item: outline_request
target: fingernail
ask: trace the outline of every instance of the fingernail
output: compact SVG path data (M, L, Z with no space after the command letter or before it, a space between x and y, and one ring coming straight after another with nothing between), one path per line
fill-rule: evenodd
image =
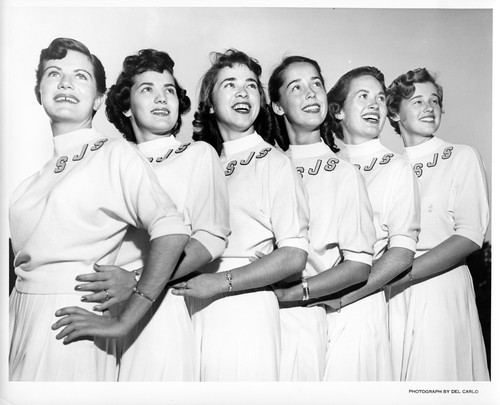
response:
M87 300L86 296L82 296L81 299L81 301L86 302Z
M76 285L78 286L75 286L75 290L81 290L81 286L80 285Z

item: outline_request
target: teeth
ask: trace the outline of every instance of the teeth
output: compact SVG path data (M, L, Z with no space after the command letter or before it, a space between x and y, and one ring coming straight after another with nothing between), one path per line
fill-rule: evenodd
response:
M59 96L55 98L56 103L57 102L69 102L75 104L77 103L77 100L75 98L67 96Z
M169 115L169 111L167 110L161 109L157 109L159 110L152 110L152 113L155 115L167 116Z
M421 117L421 121L433 123L435 120L435 118L433 117L423 117L422 119Z
M304 108L303 111L311 113L316 113L320 111L320 106L316 105L312 105Z
M250 111L250 106L248 104L242 103L238 103L240 104L235 104L233 107L233 109L237 111L248 112Z
M367 114L362 116L363 119L366 120L378 122L379 120L379 116L375 114Z

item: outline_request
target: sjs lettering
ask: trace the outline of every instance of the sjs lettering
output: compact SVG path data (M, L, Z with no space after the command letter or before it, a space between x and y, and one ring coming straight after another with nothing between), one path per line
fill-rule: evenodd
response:
M62 156L56 161L56 166L53 173L60 173L64 170L69 159L68 156ZM86 154L89 144L84 144L80 152L72 157L72 161L76 162L82 160ZM101 148L108 139L109 138L104 138L97 141L91 146L90 151L96 151Z

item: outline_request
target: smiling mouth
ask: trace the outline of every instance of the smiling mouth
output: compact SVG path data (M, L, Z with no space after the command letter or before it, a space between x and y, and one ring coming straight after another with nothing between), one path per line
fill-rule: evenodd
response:
M247 114L251 111L251 107L250 104L246 103L238 103L234 105L233 104L232 109L239 113L242 113Z
M75 97L67 95L59 95L54 98L55 102L61 103L65 103L67 102L73 104L74 104L78 103L78 99L75 98Z
M431 115L433 116L425 116L421 118L420 117L420 121L427 123L434 123L435 121L435 116Z
M312 104L314 105L309 105L303 108L302 110L307 113L316 113L320 112L321 106L317 104Z
M380 122L380 116L377 114L373 113L369 113L369 114L362 115L362 119L370 123L377 124Z
M150 112L153 114L159 116L166 116L170 115L170 111L167 109L155 109Z

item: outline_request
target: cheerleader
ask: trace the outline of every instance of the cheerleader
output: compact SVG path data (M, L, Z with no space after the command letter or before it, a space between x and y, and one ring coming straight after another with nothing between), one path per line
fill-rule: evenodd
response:
M400 299L392 298L389 302L394 333L405 335L400 350L402 354L402 380L456 381L489 380L485 348L476 306L472 279L465 260L467 256L481 248L489 221L488 194L483 162L477 151L469 146L449 143L435 136L441 122L443 99L443 89L429 72L424 68L409 71L395 79L388 89L389 119L396 132L401 135L405 148L405 153L419 181L421 190L421 231L417 247L416 257L411 271L402 279L394 283L394 287L405 288L402 294L405 298L408 314L406 319L399 316Z
M303 179L309 196L310 222L309 232L310 242L307 264L302 273L302 279L283 288L274 288L281 305L280 311L282 342L280 381L321 381L324 376L327 342L327 317L324 305L309 304L314 299L335 293L366 281L371 267L375 234L371 207L364 182L358 170L348 162L338 158L331 128L332 117L329 112L323 76L317 62L308 58L299 56L288 56L272 72L269 82L270 100L278 125L274 133L279 145L291 159Z
M383 286L409 268L413 260L419 229L419 206L417 181L407 161L382 145L378 137L383 127L387 113L383 73L372 67L361 67L352 70L341 77L327 95L330 108L334 118L334 130L337 137L343 141L344 147L338 154L357 166L365 181L372 208L376 235L372 268L367 284L343 296L329 305L339 308L340 312L329 312L329 343L325 379L378 380L390 380L394 378L389 342L387 310Z
M23 182L13 194L10 209L10 223L12 242L15 255L16 286L10 297L10 343L9 368L11 380L38 381L80 381L115 380L115 348L112 340L88 338L89 336L112 337L124 335L147 310L166 282L188 239L189 232L175 206L161 189L152 170L134 148L123 140L106 137L92 127L92 118L103 101L105 90L105 73L101 63L81 42L67 38L56 38L40 55L35 93L49 118L53 135L54 155L40 171ZM73 288L76 274L92 271L92 263L113 264L128 225L146 227L152 239L149 260L135 294L129 298L122 320L88 312L92 305L80 302L82 294ZM100 299L106 299L109 294L103 290ZM69 315L56 322L55 316ZM61 326L62 332L54 332Z
M173 276L177 278L184 276L220 256L225 249L229 232L229 219L228 200L224 176L216 151L206 142L182 143L174 137L180 131L183 115L190 110L190 99L174 77L174 62L167 53L145 48L137 54L125 58L122 70L115 85L111 86L106 99L106 113L109 119L126 139L137 144L139 150L151 163L163 188L176 204L192 234ZM120 354L118 381L196 381L198 374L196 367L196 349L192 324L183 298L172 295L169 289L156 300L148 314L126 338ZM132 294L135 283L135 275L139 276L148 250L149 238L144 231L133 228L128 231L116 261L117 266L96 267L96 273L78 276L80 280L90 282L78 285L79 290L96 292L82 297L87 301L98 301L99 291L106 289L111 297L108 301L96 306L96 310L106 309Z
M231 49L223 53L215 53L212 65L202 78L199 107L194 120L194 139L207 141L220 153L228 187L231 234L223 256L204 268L202 274L176 286L175 294L198 298L192 302L193 321L200 348L202 381L277 381L279 377L280 337L279 308L277 300L269 285L301 271L306 263L308 244L307 230L309 217L305 189L289 159L269 143L269 113L260 79L261 68L257 61L242 52ZM255 262L248 261L258 250L267 256Z

